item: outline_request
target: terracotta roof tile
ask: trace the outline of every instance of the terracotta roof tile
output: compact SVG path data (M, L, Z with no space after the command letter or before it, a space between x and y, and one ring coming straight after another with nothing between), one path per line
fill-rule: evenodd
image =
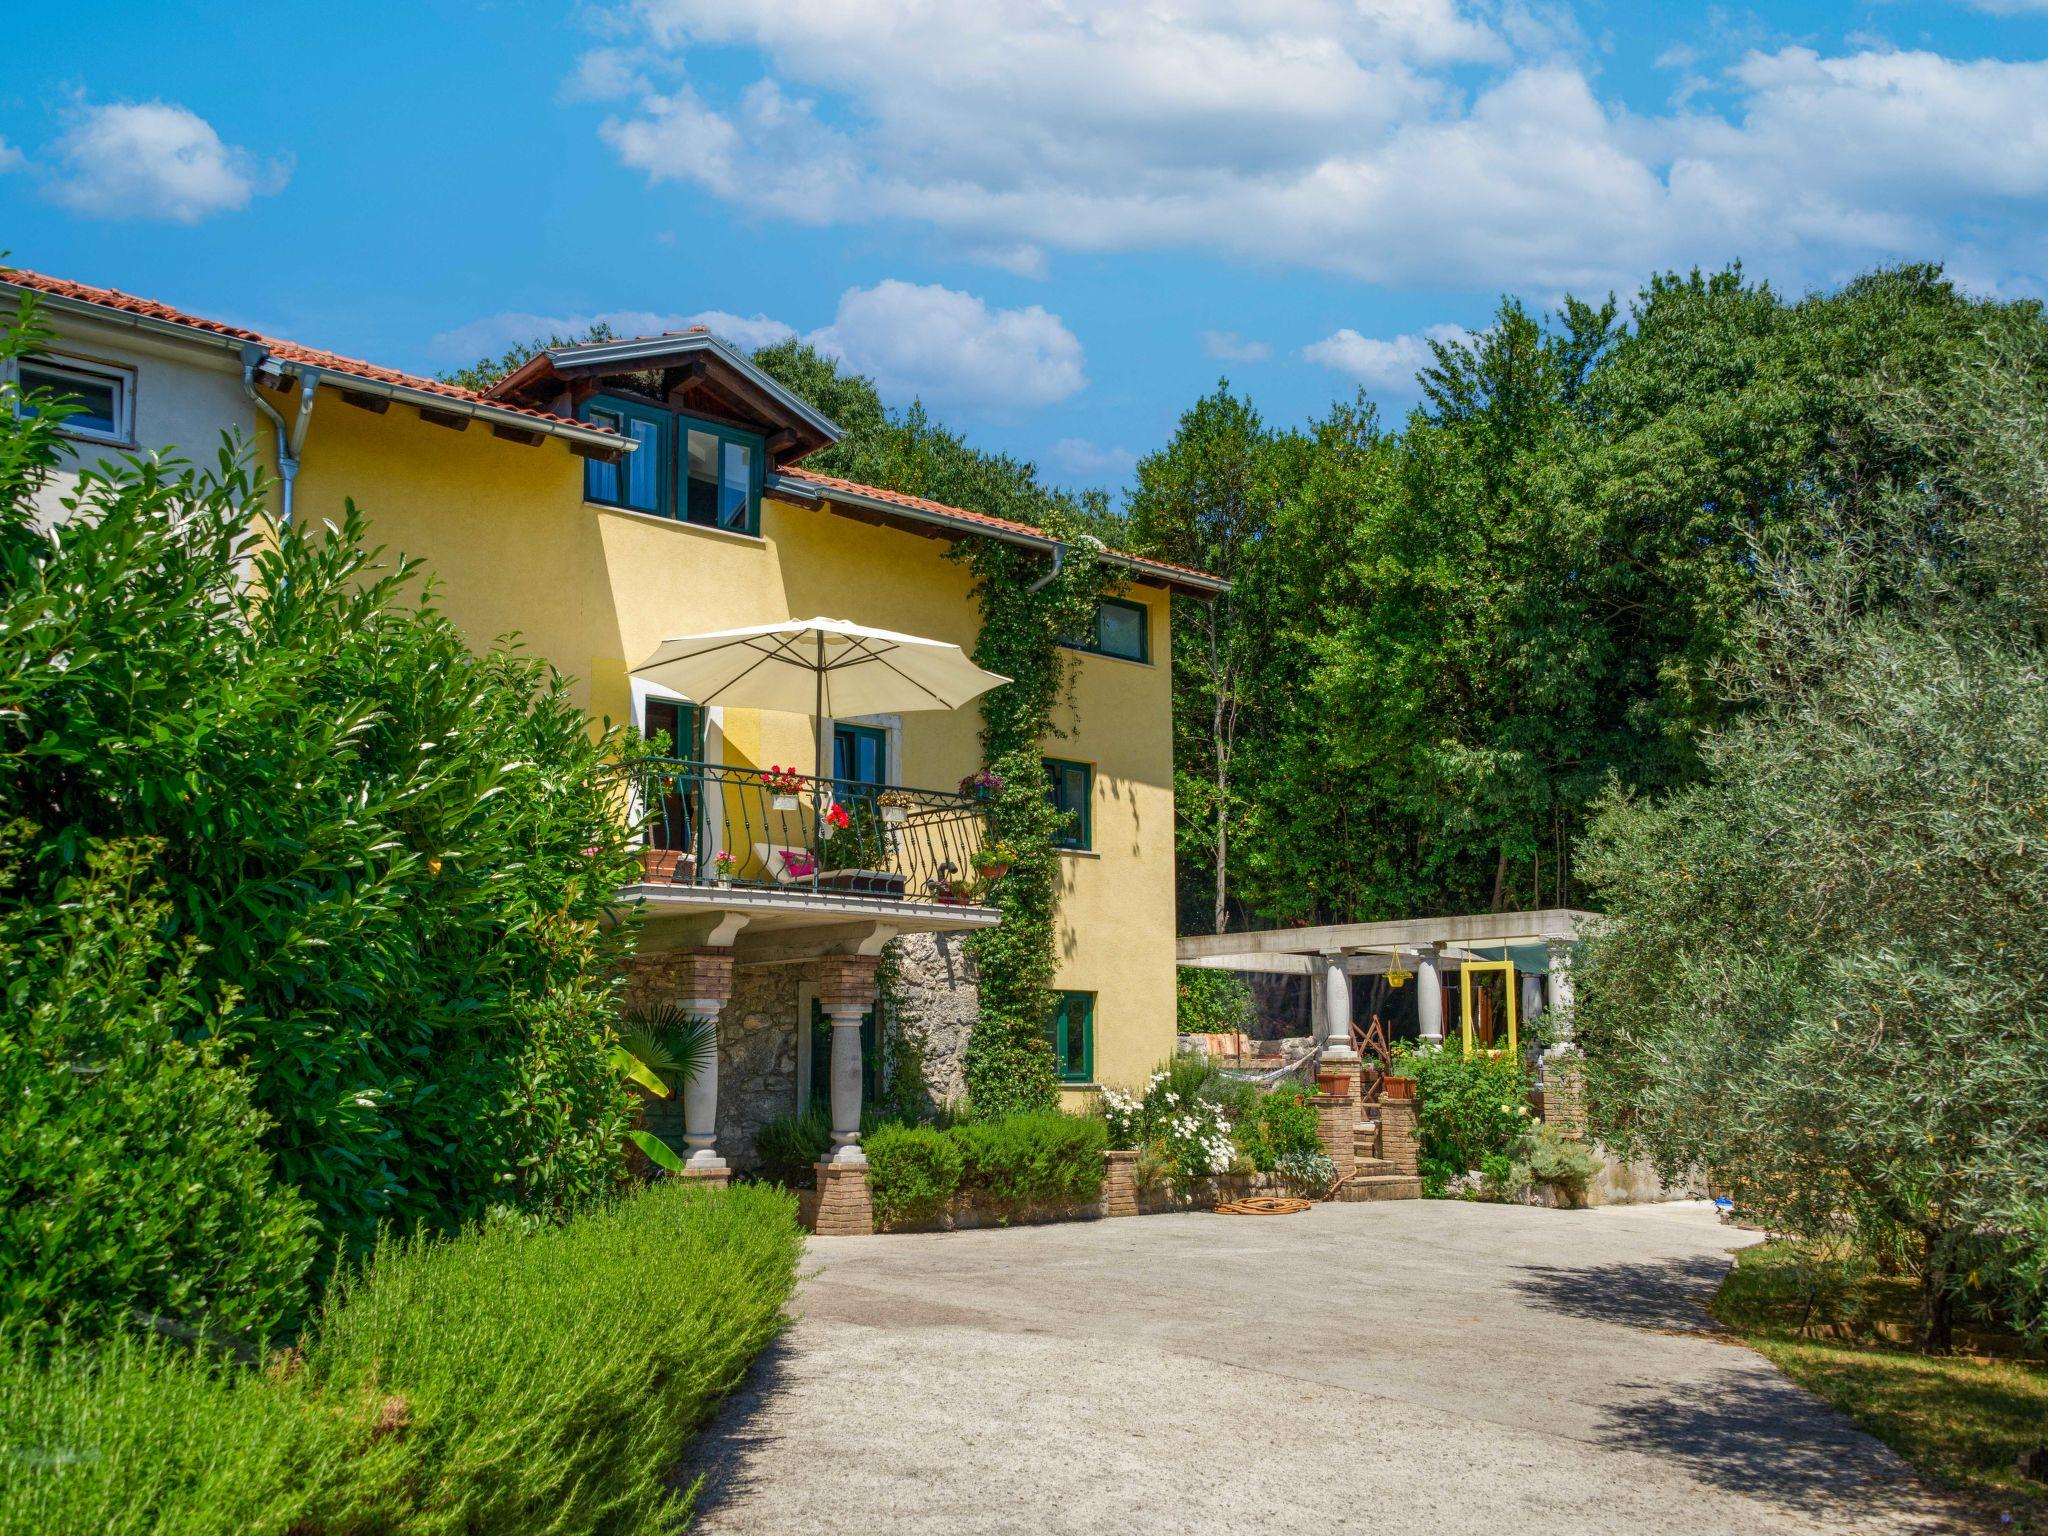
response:
M863 484L791 464L778 471L782 477L814 485L826 493L837 490L1005 532L1027 534L1044 540L1049 537L1044 530L1027 524L880 487ZM1108 553L1131 565L1169 572L1211 583L1220 580L1206 572L1157 559L1113 550Z
M161 303L120 292L8 267L0 267L0 281L26 289L265 346L279 360L461 401L554 424L573 425L593 432L610 433L610 429L505 401L490 399L472 390L284 340L187 313Z

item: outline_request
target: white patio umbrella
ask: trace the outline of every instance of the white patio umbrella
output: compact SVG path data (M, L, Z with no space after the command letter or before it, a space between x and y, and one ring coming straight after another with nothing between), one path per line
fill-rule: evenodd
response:
M957 645L823 617L666 639L635 672L704 707L715 703L813 715L818 779L826 778L822 720L829 717L956 708L1009 679L975 665Z

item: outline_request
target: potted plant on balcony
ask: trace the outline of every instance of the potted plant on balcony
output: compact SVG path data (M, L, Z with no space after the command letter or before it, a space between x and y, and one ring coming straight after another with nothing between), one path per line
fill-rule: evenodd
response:
M792 811L798 809L805 786L804 776L794 768L772 765L761 774L762 782L770 793L772 808L778 811Z
M714 883L721 886L728 884L737 873L740 863L738 855L730 849L722 849L713 855L712 864Z
M835 802L824 810L820 825L819 831L821 839L830 840L838 832L851 826L851 815L845 806Z
M1005 786L1004 776L984 768L962 779L958 785L960 795L982 802L992 801L1000 795Z
M643 880L650 882L660 881L686 883L694 879L696 864L695 854L682 849L647 846L640 849Z
M908 813L916 807L917 797L905 790L892 789L884 791L875 798L884 823L891 825L902 825L907 819Z
M1000 879L1007 874L1016 861L1015 851L999 840L982 848L973 855L972 862L977 876L984 881L992 881Z

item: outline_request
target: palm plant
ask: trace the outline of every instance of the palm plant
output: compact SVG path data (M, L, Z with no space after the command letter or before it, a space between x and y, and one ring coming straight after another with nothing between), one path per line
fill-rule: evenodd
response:
M629 1080L657 1098L671 1097L704 1072L715 1068L717 1044L716 1020L667 1004L651 1008L635 1009L621 1016L613 1046L611 1062ZM654 1165L672 1173L683 1172L683 1164L672 1149L646 1129L634 1128L627 1134Z

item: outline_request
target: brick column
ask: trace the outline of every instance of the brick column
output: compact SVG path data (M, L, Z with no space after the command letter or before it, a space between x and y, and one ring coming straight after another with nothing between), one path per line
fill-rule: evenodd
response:
M868 1189L866 1157L859 1145L861 1110L861 1017L874 1005L877 956L830 956L818 963L818 1001L831 1022L831 1109L832 1149L816 1167L819 1202L816 1231L821 1235L865 1235L873 1232L872 1208Z
M626 963L625 1003L629 1011L671 1006L717 1021L733 991L733 964L730 949L700 948L651 952L632 956ZM722 1188L729 1180L729 1169L714 1147L718 1085L718 1061L714 1055L684 1086L681 1093L686 1151L684 1177Z
M1320 1093L1312 1100L1318 1113L1320 1139L1324 1150L1334 1164L1338 1181L1347 1178L1357 1170L1355 1145L1357 1098L1351 1093Z
M1586 1134L1583 1065L1574 1046L1556 1046L1544 1064L1544 1120L1563 1137L1582 1141Z
M1103 1216L1108 1217L1134 1216L1139 1214L1137 1199L1136 1168L1139 1153L1134 1150L1107 1150L1104 1154L1106 1164L1103 1194Z
M1419 1144L1417 1136L1417 1106L1414 1100L1394 1100L1383 1097L1380 1102L1380 1157L1394 1166L1395 1173L1411 1177L1419 1175Z

